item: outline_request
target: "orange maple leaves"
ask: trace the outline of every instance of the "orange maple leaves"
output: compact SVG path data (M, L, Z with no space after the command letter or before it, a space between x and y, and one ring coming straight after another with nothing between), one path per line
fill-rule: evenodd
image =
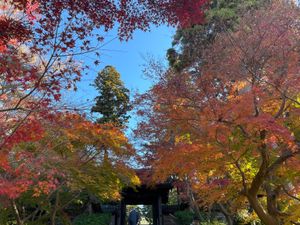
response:
M291 184L295 187L300 186L296 176L283 175L279 173L280 168L297 171L296 174L300 174L299 167L295 167L289 162L299 161L300 147L295 133L299 133L299 128L295 128L291 124L298 123L299 111L295 105L299 106L299 68L299 48L298 44L300 40L299 22L296 18L300 10L291 4L284 2L277 2L268 7L254 12L250 12L241 19L240 24L235 32L225 32L217 36L213 44L205 51L199 66L196 71L190 72L187 68L179 74L169 69L160 79L148 93L141 96L142 102L142 116L146 118L137 131L143 138L148 137L147 145L151 156L151 162L157 170L157 176L164 179L173 174L182 178L188 176L195 187L195 191L210 203L217 201L225 201L235 199L237 195L251 198L252 193L255 199L258 191L267 192L263 186L271 183L279 188ZM281 198L289 198L281 190L276 197ZM258 215L267 224L276 224L267 222L265 215ZM206 194L208 190L214 191L211 197Z
M129 177L131 173L125 162L135 153L128 142L122 131L110 124L96 124L76 114L64 113L59 113L42 118L31 118L10 137L3 149L0 162L0 196L12 199L18 198L22 194L31 190L36 197L42 194L47 194L64 184L65 180L70 179L72 168L75 164L77 169L83 168L89 164L102 164L104 151L110 151L111 163L116 171L123 171L123 177L127 172Z

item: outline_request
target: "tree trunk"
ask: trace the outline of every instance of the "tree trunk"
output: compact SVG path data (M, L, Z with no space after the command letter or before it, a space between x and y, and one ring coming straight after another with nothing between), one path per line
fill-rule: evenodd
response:
M14 200L11 201L11 202L14 212L16 216L17 221L17 225L24 225L24 224L20 216L20 214L16 204Z
M233 220L231 215L228 211L223 204L219 203L218 204L222 212L226 219L228 225L233 225Z
M55 204L53 210L51 214L51 225L55 225L56 214L58 209L59 201L59 192L57 189L55 197Z
M198 206L195 198L194 195L193 191L191 187L188 179L190 178L186 177L186 181L185 181L187 189L187 193L189 198L189 203L192 209L192 210L199 219L201 218L200 210Z
M93 212L92 202L90 194L88 194L88 198L87 209L88 214L91 215Z
M267 209L269 214L273 217L286 216L286 214L285 214L278 209L277 199L281 188L282 187L278 186L274 188L269 184L267 184L266 183L265 188L267 195Z
M207 218L206 219L209 224L211 221L211 215L212 209L212 205L209 205L208 207Z
M261 146L258 149L260 153L262 162L261 163L259 170L255 176L251 184L251 186L249 190L245 190L246 194L246 196L250 204L260 219L265 225L281 225L276 217L276 216L271 215L263 209L263 208L257 198L257 195L260 189L264 183L269 177L268 175L268 171L270 163L270 156L266 145L264 141L266 137L266 130L262 130L264 131L260 131L260 138L262 142Z
M280 225L280 224L276 217L274 217L265 212L258 200L256 195L254 196L253 196L249 194L247 195L247 199L248 199L250 204L262 222L266 225Z

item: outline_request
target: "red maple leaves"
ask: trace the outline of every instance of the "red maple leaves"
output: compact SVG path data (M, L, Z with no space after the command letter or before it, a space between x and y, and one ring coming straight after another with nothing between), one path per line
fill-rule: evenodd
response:
M51 155L43 155L43 150L37 149L38 143L45 139L48 131L44 126L52 122L67 127L67 123L62 123L60 116L54 116L57 112L53 104L61 99L61 90L74 88L75 82L80 79L85 67L76 61L76 55L93 50L91 39L95 38L99 41L103 41L102 35L93 31L102 27L104 31L111 30L118 22L120 39L129 39L135 29L148 30L151 23L157 24L166 23L172 25L189 26L203 21L203 0L191 1L174 0L153 2L145 0L137 2L130 0L124 0L117 2L106 0L77 1L69 0L5 0L0 4L4 12L0 17L0 72L1 76L0 83L0 143L1 149L0 172L0 195L12 199L18 198L21 194L32 189L36 194L47 193L56 188L58 173L55 166L44 167L54 160ZM127 141L121 132L112 127L102 128L86 123L78 124L77 131L79 135L83 124L91 127L90 131L91 136L105 134L103 141L120 155L120 150L115 146L116 140L112 140L112 134L122 143ZM74 134L70 134L70 138L74 138ZM85 141L93 141L86 137Z
M55 189L59 183L55 177L58 177L60 173L56 169L42 166L47 159L45 157L41 157L37 158L33 153L23 151L23 152L12 153L7 155L8 154L2 154L0 164L0 196L3 198L14 199L18 198L22 194L30 190L34 191L35 195L44 194L48 194L50 191Z
M171 8L174 12L176 16L180 27L185 28L189 27L193 25L202 24L205 20L205 11L207 7L208 1L206 0L183 0L179 1L173 1L173 5L172 3Z
M38 18L34 15L39 7L39 3L37 1L33 2L32 0L28 0L26 6L26 14L30 22L31 20L31 22L37 19Z
M169 68L165 73L160 73L158 81L149 92L140 97L143 120L138 128L137 133L145 142L148 152L148 162L156 169L158 180L167 179L170 175L182 180L188 178L202 202L209 204L216 202L235 203L238 194L249 202L263 223L273 225L282 219L279 215L286 215L286 221L290 221L287 215L292 215L297 204L284 192L283 188L299 189L299 167L294 164L300 160L299 129L299 61L300 57L298 44L300 40L299 22L296 18L300 8L284 1L275 3L258 11L245 14L235 32L226 32L219 34L197 62L194 70L185 69L179 73ZM261 205L257 197L261 192L265 196L273 196L265 198L268 207ZM276 206L285 205L285 209ZM276 213L269 208L276 209ZM155 71L161 71L160 67Z

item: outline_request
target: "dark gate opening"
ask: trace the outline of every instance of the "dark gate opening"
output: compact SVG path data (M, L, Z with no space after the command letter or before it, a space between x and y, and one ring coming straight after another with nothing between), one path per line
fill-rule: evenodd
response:
M122 193L122 197L119 216L120 216L118 225L127 225L126 216L126 205L152 205L153 221L153 225L163 225L163 218L162 205L168 203L168 197L169 191L173 186L170 184L158 184L154 186L141 185L133 188L131 187L123 189Z
M132 210L133 210L137 211L140 217L139 224L140 225L151 225L153 224L153 220L152 205L126 205L126 221L129 222L129 216Z
M113 215L113 225L127 225L126 214L126 206L133 205L146 205L151 208L152 214L152 225L164 225L164 218L163 214L169 213L170 209L172 211L176 210L179 206L173 207L166 207L169 199L169 192L173 187L172 182L159 183L153 184L152 175L152 171L149 169L140 169L135 171L141 182L140 186L122 188L121 197L121 201L115 206L111 212Z

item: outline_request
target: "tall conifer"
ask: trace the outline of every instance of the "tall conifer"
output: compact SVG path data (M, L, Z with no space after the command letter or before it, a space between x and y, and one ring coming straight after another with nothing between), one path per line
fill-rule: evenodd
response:
M99 96L95 97L96 103L91 110L93 112L100 113L101 117L97 119L97 123L105 123L109 122L117 124L119 126L124 126L130 117L127 113L131 110L130 100L129 95L129 91L124 85L120 78L120 75L116 69L112 66L107 66L101 71L100 71L97 77L94 82L94 85L99 93Z

